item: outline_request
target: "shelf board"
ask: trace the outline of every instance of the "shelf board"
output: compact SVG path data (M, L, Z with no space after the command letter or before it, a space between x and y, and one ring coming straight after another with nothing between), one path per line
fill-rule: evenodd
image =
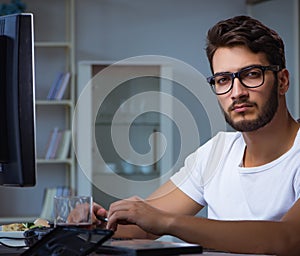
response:
M35 47L71 47L71 43L69 42L35 42Z
M40 158L36 160L37 162L37 164L70 164L71 166L72 162L72 159L42 159Z
M70 100L36 100L35 103L38 106L48 106L55 105L70 106L70 108L73 104L74 103Z

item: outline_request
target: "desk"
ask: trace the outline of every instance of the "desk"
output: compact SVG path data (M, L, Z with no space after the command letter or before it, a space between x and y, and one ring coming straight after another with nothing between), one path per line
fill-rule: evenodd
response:
M190 256L205 256L203 255L208 256L264 256L260 254L261 255L247 254L235 254L231 253L215 252L203 252L203 254L194 254L190 255ZM101 254L94 254L96 253L89 255L91 256L101 256ZM189 256L189 255L185 254L186 255L181 255L184 256ZM108 254L104 255L107 256L107 255Z
M194 256L231 256L257 256L259 255L249 254L237 254L218 252L205 252L204 250L203 254L194 254L190 256ZM21 255L19 254L25 250L9 249L2 246L0 246L0 255L11 256ZM99 254L93 253L89 255L92 256L101 256L101 254ZM187 256L189 255L185 255L183 256ZM264 255L260 255L258 256L262 256ZM105 255L107 256L107 254Z
M202 255L211 256L257 256L259 255L253 254L236 254L230 253L214 252L203 252L203 254L196 255L198 256ZM264 256L260 254L259 256L260 256ZM196 256L195 254L194 256Z
M218 252L204 251L203 254L186 254L181 256L205 256L203 255L208 256L265 256L261 254L260 255L254 254L240 254L230 253ZM94 253L89 256L101 256L101 254L98 254ZM108 254L104 255L107 256L107 255Z

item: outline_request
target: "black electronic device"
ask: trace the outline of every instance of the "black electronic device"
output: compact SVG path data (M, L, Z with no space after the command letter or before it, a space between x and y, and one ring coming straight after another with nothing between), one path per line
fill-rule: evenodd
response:
M25 13L23 14L15 14L0 17L0 185L5 186L34 186L36 182L36 164L35 129L35 115L34 60L33 19L33 15Z
M138 256L163 256L172 255L197 254L202 254L204 248L200 245L181 242L162 241L158 240L138 239L123 239L125 240L119 239L113 239L106 242L95 251L99 255L115 255Z
M34 243L31 247L21 254L21 256L43 256L47 255L60 256L84 256L89 254L93 252L113 235L113 231L104 229L94 229L90 230L81 228L73 227L68 227L58 226L46 234L39 240Z
M53 230L53 227L33 227L35 228L31 228L25 231L24 232L23 237L24 235L25 245L29 247L30 247L34 245L37 242L42 239L43 239L44 236Z

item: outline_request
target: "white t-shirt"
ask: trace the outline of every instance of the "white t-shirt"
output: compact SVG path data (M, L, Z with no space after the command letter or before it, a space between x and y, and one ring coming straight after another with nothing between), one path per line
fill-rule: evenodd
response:
M238 132L230 133L220 133L215 137L190 155L185 161L184 167L177 173L171 177L172 182L191 198L203 206L208 206L208 218L222 220L280 220L287 211L300 197L300 130L299 130L292 148L279 158L267 164L258 167L248 168L242 167L242 161L245 148L245 143L242 134Z

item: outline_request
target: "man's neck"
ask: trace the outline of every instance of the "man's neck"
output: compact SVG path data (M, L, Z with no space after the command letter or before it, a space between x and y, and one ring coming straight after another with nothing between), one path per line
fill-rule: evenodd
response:
M246 144L246 150L245 148L243 163L245 167L251 167L263 165L268 163L278 158L285 153L292 147L299 128L299 124L291 117L289 113L280 116L276 115L270 123L256 131L242 133Z

